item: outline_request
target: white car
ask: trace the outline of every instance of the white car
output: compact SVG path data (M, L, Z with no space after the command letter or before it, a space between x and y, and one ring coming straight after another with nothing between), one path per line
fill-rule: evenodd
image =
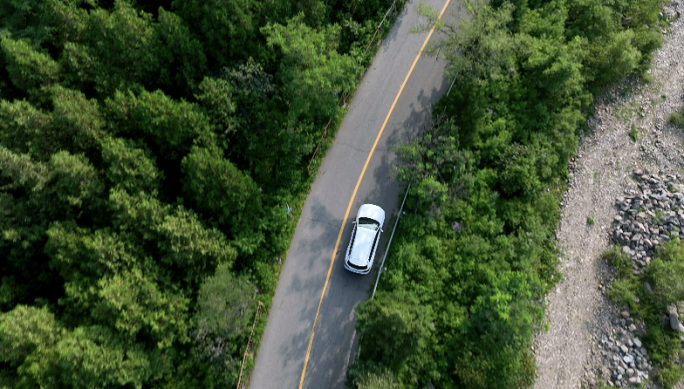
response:
M344 265L347 270L359 274L368 274L372 268L374 258L379 242L385 217L385 213L383 209L375 205L369 204L365 204L360 207L355 220L351 239L345 255L345 260Z

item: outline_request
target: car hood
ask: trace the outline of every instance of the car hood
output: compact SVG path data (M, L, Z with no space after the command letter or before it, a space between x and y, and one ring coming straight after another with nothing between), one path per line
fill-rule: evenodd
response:
M363 204L359 209L357 216L357 221L359 217L364 217L369 218L375 220L379 222L381 227L384 223L385 213L383 209L375 205L371 204Z
M355 241L349 256L349 261L355 265L360 266L366 266L369 261L374 239L377 231L373 231L360 227L358 227L356 232Z

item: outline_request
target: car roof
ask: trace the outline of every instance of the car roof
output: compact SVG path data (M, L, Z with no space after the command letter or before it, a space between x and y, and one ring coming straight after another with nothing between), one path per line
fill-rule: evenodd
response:
M362 266L366 265L370 259L370 256L374 241L377 231L373 231L365 228L357 228L352 249L349 258L354 264Z

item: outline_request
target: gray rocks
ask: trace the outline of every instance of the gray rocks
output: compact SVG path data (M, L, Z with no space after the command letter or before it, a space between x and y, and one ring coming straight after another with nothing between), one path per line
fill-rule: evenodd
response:
M680 232L684 223L684 195L677 190L684 187L675 183L678 177L674 175L666 175L660 176L638 168L633 173L639 181L637 190L625 190L625 196L616 199L615 206L619 213L614 219L610 236L632 260L632 274L639 275L649 265L658 245L675 237L684 237L684 232ZM626 310L613 320L613 325L617 327L615 333L618 337L614 341L606 340L603 345L608 351L604 353L604 359L611 369L609 386L626 387L639 384L650 375L651 365L647 352L637 334L641 322L631 317L630 312ZM684 312L684 301L668 307L664 321L673 329L684 333L684 326L679 320L678 312ZM654 292L649 282L643 282L645 295L650 295Z
M602 354L606 365L609 367L609 372L603 375L606 378L610 377L609 386L622 387L626 387L647 378L651 367L646 350L642 347L642 343L635 333L637 329L631 316L628 311L621 311L619 318L613 318L613 323L616 327L614 333L615 338L603 337L600 342L600 347L604 350Z
M679 317L677 311L677 306L673 305L669 305L667 306L667 310L669 317L669 321L670 327L674 330L684 333L684 325L682 325L679 321ZM678 304L679 306L679 301Z
M613 241L622 246L622 251L631 256L634 262L633 269L633 274L640 274L650 262L656 247L662 242L671 240L671 235L684 238L684 232L679 232L684 224L684 211L680 210L676 212L672 209L684 208L684 194L672 191L682 186L675 184L677 176L668 174L663 177L653 174L641 169L636 169L633 174L640 180L639 190L630 190L627 196L616 198L615 205L621 214L615 217L613 222L614 228L610 235ZM650 289L646 289L648 294Z

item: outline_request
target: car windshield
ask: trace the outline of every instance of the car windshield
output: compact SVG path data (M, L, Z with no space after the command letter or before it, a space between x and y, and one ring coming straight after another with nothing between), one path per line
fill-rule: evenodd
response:
M370 219L371 218L360 217L358 222L358 226L361 228L370 229L368 230L377 231L379 228L379 223L374 220Z

